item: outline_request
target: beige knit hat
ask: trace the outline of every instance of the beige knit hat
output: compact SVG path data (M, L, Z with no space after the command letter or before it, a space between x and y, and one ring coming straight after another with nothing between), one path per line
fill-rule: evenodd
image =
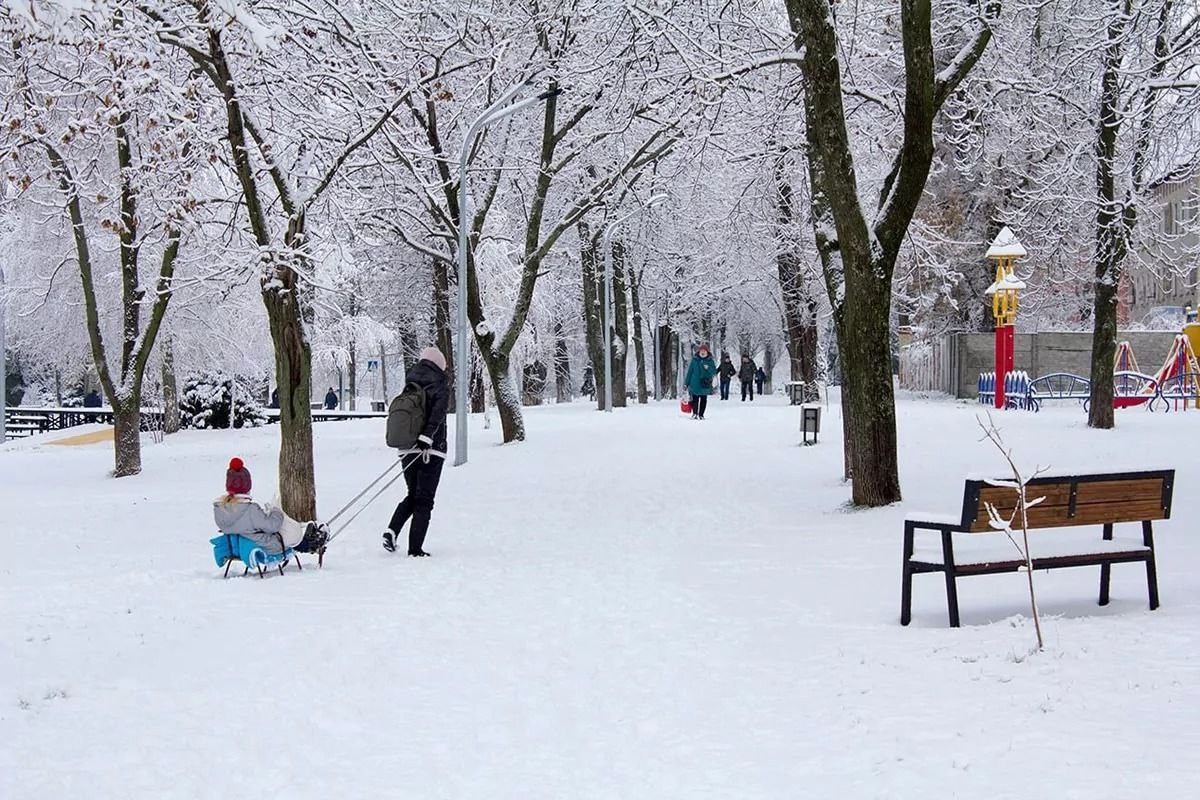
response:
M446 371L446 361L445 357L439 349L431 346L423 349L419 355L419 360L429 361L440 369Z

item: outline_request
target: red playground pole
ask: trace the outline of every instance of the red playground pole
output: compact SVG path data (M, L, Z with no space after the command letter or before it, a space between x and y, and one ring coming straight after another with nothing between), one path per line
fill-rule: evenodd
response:
M1005 378L1014 368L1014 326L1010 324L996 326L995 331L995 409L1004 409L1006 401L1005 394Z

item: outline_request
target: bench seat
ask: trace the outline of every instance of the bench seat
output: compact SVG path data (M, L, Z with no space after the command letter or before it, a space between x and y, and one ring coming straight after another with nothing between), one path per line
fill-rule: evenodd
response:
M1140 540L1128 539L1103 540L1093 532L1071 530L1050 538L1037 531L1030 534L1030 550L1037 569L1037 561L1051 559L1057 560L1094 555L1114 555L1129 554L1140 560L1149 549ZM1023 560L1018 551L1004 535L955 533L953 550L955 564L959 572L966 572L974 565L1019 565ZM941 543L926 536L915 548L910 562L941 567L944 561Z

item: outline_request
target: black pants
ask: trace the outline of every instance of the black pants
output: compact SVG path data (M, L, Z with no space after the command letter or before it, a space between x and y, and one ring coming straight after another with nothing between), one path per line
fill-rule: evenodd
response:
M414 460L404 469L404 475L408 490L407 496L397 505L388 528L398 536L401 530L411 517L412 522L409 532L408 553L421 550L427 533L443 466L443 459L432 455L427 464L420 456L408 456Z
M693 394L691 398L691 403L694 416L697 416L703 419L707 405L708 397L707 395L695 395Z
M760 379L756 379L755 381L758 394L761 396L763 393L764 384L764 380Z
M741 381L741 397L742 401L746 401L747 395L752 402L754 398L754 392L753 381Z

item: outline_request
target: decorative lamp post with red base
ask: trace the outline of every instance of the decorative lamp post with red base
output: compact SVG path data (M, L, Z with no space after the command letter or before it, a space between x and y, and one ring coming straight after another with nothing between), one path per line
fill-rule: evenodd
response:
M1019 291L1025 288L1025 283L1015 277L1014 270L1015 260L1026 255L1026 250L1008 227L1003 227L985 255L996 263L996 280L984 293L991 297L992 311L995 323L995 409L1005 409L1005 380L1007 375L1014 370L1014 325L1019 303Z

